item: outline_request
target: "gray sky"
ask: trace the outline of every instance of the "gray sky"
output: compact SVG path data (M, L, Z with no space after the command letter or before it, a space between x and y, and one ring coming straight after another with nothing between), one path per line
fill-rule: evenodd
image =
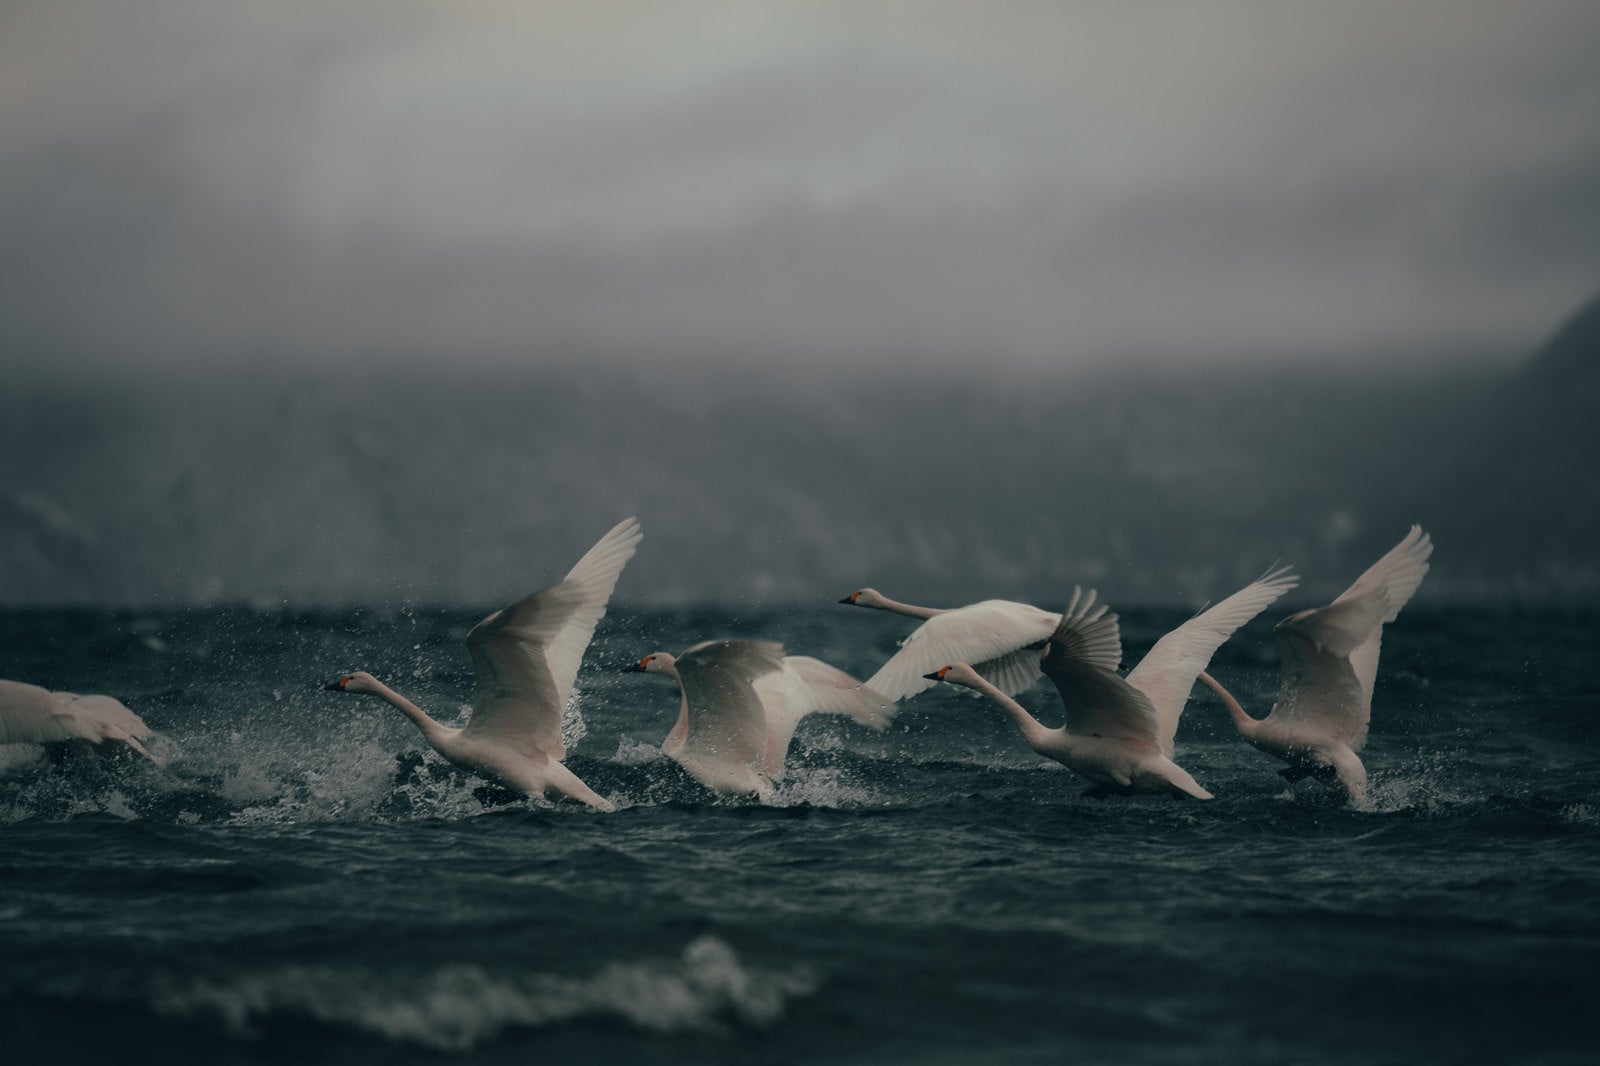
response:
M550 360L576 353L641 358L924 360L1025 368L1123 355L1309 357L1393 351L1526 351L1600 284L1600 4L1547 2L844 3L76 2L7 2L0 16L0 357L57 369L97 361L246 362L289 355Z

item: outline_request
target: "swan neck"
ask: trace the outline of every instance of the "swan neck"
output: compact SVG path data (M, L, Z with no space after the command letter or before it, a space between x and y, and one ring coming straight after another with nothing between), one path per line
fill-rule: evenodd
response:
M947 609L924 607L913 605L880 596L879 609L907 616L925 620L946 613Z
M1236 698L1214 678L1203 670L1198 676L1198 680L1212 691L1219 699L1228 711L1240 733L1247 736L1254 732L1260 722L1248 714Z
M1002 709L1015 723L1026 740L1035 747L1043 740L1048 730L1024 708L1012 698L980 676L972 687L984 695L993 703Z
M374 693L392 705L413 722L433 746L437 747L439 742L446 737L448 730L405 697L380 682L374 682Z
M663 752L671 753L682 749L686 741L689 725L688 701L687 694L682 694L680 704L680 712L674 725L663 742L662 746Z

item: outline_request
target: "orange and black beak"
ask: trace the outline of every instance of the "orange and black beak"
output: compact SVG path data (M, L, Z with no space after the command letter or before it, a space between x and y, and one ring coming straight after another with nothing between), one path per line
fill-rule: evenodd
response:
M852 605L856 603L859 593L853 593L837 601L839 604Z
M923 675L925 679L937 681L943 681L950 668L949 666L945 666L934 672L929 674Z
M347 676L335 681L327 684L322 688L327 691L344 691L346 684L351 678Z
M622 672L645 672L648 659L645 658L624 668Z

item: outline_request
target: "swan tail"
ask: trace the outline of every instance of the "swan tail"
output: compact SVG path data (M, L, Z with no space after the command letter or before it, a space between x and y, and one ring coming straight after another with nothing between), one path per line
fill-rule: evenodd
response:
M617 809L614 804L598 794L562 764L557 762L550 762L549 767L552 772L546 782L547 789L569 798L577 800L603 812L613 812Z
M1214 795L1202 787L1195 780L1186 770L1169 760L1164 776L1174 792L1203 800L1209 800L1214 799Z

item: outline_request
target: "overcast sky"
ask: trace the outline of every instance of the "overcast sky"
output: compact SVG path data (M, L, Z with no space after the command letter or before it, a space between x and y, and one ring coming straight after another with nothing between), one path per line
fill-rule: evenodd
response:
M1127 355L1310 358L1382 352L1526 351L1600 286L1600 4L1453 0L1354 2L815 3L172 2L4 2L0 10L0 355L12 364L71 369L99 361L246 363L295 355L544 362L581 355L647 359L936 361L1025 368Z

